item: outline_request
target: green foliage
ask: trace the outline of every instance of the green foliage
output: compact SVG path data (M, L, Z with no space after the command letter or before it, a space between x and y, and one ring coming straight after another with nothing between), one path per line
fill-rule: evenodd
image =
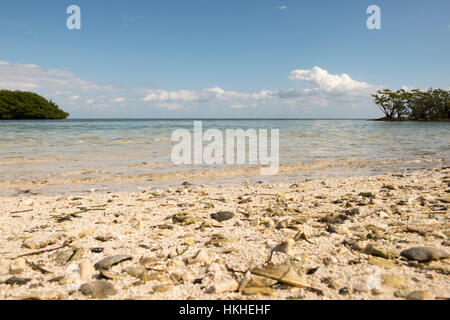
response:
M376 95L371 95L374 97L374 101L379 107L385 115L386 120L450 120L450 91L439 89L433 90L431 87L428 91L423 91L416 89L409 92L402 89L395 92L388 89L378 91Z
M18 91L0 90L0 120L23 120L46 119L65 119L70 115L62 110L52 101L49 101L35 93Z

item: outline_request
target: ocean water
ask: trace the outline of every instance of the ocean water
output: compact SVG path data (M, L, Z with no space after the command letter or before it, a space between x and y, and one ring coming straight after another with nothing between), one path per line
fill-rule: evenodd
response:
M77 178L92 178L100 176L118 177L144 175L196 169L219 169L227 166L204 166L174 165L171 161L171 151L176 142L171 141L171 133L177 129L187 129L193 133L194 120L158 120L154 119L132 120L78 120L73 119L57 121L0 121L0 182L30 181L34 179ZM386 122L378 122L362 120L202 120L203 130L214 128L222 130L229 129L280 129L280 164L344 163L344 159L352 159L353 166L359 161L362 167L368 166L367 160L379 159L390 160L403 160L404 165L421 163L421 167L428 163L445 165L450 157L450 123Z

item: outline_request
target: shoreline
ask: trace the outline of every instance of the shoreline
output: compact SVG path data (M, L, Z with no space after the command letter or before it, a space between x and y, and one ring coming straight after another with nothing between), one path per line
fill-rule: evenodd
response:
M227 185L249 181L262 181L270 183L282 183L331 177L346 177L372 175L400 172L408 170L439 168L450 165L450 158L409 158L403 159L389 158L367 159L350 158L352 159L345 159L323 160L280 164L278 174L270 176L260 175L261 166L252 166L230 167L224 166L216 168L200 167L196 169L187 166L184 170L176 170L172 168L158 168L158 164L147 164L136 168L148 168L156 171L143 172L132 174L115 174L106 170L100 170L96 168L79 169L73 173L69 172L54 173L51 177L46 176L47 172L43 170L40 176L23 177L19 180L0 181L0 195L20 195L24 193L49 195L68 194L82 194L93 190L107 192L119 192L123 191L134 192L150 187L154 188L177 187L186 180L195 185ZM33 160L22 160L21 163L34 165ZM12 166L16 164L12 162L6 165ZM39 161L35 164L43 164L43 161ZM48 163L52 164L51 159L47 159Z
M81 196L65 195L25 195L1 198L3 212L0 218L0 299L40 298L45 299L250 299L258 298L277 299L403 299L408 298L441 299L450 297L450 267L441 252L449 253L450 228L448 209L450 190L450 168L411 171L403 174L321 179L280 184L247 183L224 186L183 186L161 190L149 189L139 192L105 193L92 192ZM403 251L413 247L434 247L443 259L419 262L400 256ZM95 270L94 265L103 259L118 254L130 255L118 258L109 266ZM285 267L292 268L289 280L273 276ZM265 263L272 252L272 266L268 268Z

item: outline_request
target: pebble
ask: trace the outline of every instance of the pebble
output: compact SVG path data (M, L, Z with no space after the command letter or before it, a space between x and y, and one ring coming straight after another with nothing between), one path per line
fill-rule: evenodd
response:
M28 278L13 277L8 279L5 282L5 284L12 285L24 285L31 281L31 280L32 279Z
M340 289L338 293L341 295L349 295L349 289L346 287L344 287Z
M416 248L412 248L402 251L400 255L404 257L409 260L414 260L420 262L428 262L433 260L437 260L449 258L449 254L445 251L437 248L429 247L414 247Z
M233 218L234 216L235 215L231 212L227 212L226 211L222 212L219 212L211 214L211 218L219 222L221 222L229 220Z
M407 295L406 298L408 300L431 300L432 298L429 292L425 290L416 290Z
M387 259L394 259L398 256L396 254L384 248L380 248L376 247L371 244L370 244L366 246L366 247L363 251L363 253L370 255L379 257Z
M89 296L95 299L104 299L110 296L116 295L118 293L117 291L112 284L106 281L94 281L82 285L80 289L84 296Z

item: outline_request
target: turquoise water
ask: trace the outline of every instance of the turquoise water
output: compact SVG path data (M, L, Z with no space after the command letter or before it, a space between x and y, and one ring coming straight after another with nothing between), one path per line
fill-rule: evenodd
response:
M0 181L11 181L46 177L88 175L92 172L116 175L141 174L189 169L173 165L170 160L171 149L176 144L170 141L172 131L183 128L193 131L193 120L64 120L62 121L0 121ZM203 120L204 131L211 128L224 129L280 129L280 163L312 162L321 160L356 159L450 159L450 123L378 122L359 120Z

